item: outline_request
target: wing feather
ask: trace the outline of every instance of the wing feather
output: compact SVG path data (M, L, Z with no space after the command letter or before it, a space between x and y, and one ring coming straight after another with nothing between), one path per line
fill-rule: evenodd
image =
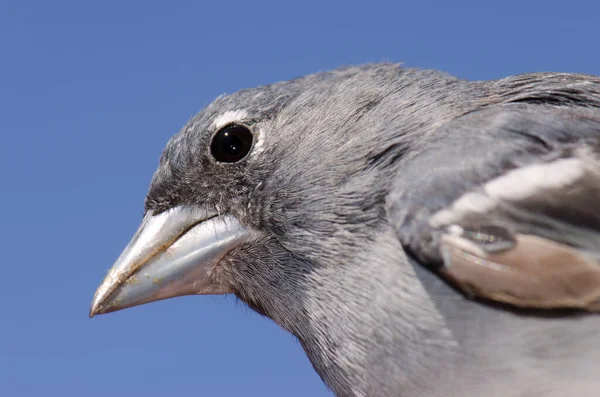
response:
M484 110L457 119L440 132L439 136L407 160L388 199L388 215L405 249L427 266L471 296L528 308L567 308L600 311L600 113L591 118L589 109L580 115L576 108L546 108L541 106L512 104Z

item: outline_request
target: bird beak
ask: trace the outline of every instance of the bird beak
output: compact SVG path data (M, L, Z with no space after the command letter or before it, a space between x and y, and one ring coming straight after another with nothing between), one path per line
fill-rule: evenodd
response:
M90 317L150 302L184 295L226 293L232 292L226 287L217 285L211 275L216 264L230 251L250 238L250 230L241 225L233 215L218 215L203 209L186 207L177 207L154 216L150 211L146 214L138 230L108 273L96 292L90 310Z

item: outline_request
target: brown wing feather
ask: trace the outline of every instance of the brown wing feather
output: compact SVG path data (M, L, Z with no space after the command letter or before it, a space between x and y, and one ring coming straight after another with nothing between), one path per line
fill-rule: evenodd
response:
M470 241L451 234L442 235L441 246L446 266L441 269L441 273L468 294L522 307L549 308L576 308L591 311L600 311L600 262L595 258L586 256L584 252L564 244L533 235L518 234L515 238L516 242L512 248L501 252L486 252Z

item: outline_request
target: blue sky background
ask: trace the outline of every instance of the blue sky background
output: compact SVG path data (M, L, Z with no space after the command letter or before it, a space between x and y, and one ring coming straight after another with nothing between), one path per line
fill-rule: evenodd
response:
M89 320L87 315L93 291L139 224L144 195L164 144L189 118L219 94L344 65L384 60L401 61L410 66L438 68L468 79L497 78L520 72L547 70L600 74L598 1L364 1L171 1L0 1L0 258L0 396L54 396L329 396L295 339L230 297L187 297L152 304Z

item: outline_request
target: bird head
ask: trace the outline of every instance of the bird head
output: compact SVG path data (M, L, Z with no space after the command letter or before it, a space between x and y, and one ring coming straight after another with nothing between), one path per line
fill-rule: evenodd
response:
M390 346L404 346L395 339L404 339L413 332L386 334L390 319L401 319L406 324L419 324L418 318L426 316L425 306L412 303L422 295L412 273L403 266L403 251L387 219L385 201L402 158L418 151L420 143L433 127L454 116L465 101L456 101L457 96L448 96L445 88L459 81L439 72L405 69L389 63L339 69L222 96L198 113L169 141L161 157L145 201L145 213L141 225L95 293L90 312L91 316L177 296L233 293L256 311L268 317L298 337L318 373L337 390L345 390L341 379L350 380L360 352L373 351L359 335L380 330L383 334L370 340L392 339Z
M444 90L432 90L432 85L451 85L457 80L437 72L404 69L390 63L334 70L219 97L189 121L167 144L152 180L145 202L145 214L141 225L96 292L90 312L92 316L151 302L186 295L233 293L251 307L297 336L322 376L330 379L344 372L332 370L346 362L339 350L343 345L350 355L368 348L339 341L363 342L353 336L373 328L375 302L393 301L394 310L400 310L396 300L412 294L410 280L405 287L397 288L402 272L402 250L388 222L384 203L400 160L418 147L430 128L455 114L456 102L449 99ZM390 317L386 308L381 308L381 327Z
M382 162L380 139L361 132L361 118L371 119L369 112L390 91L389 78L398 73L398 67L349 68L247 90L220 97L194 117L168 143L161 157L145 201L145 214L140 228L108 274L94 297L91 314L101 314L148 302L182 295L234 293L260 312L274 318L278 318L276 307L295 301L307 282L306 277L319 266L342 264L361 245L355 242L369 237L383 216L383 190L378 187L380 174L376 170ZM401 150L397 143L391 142L386 147Z

